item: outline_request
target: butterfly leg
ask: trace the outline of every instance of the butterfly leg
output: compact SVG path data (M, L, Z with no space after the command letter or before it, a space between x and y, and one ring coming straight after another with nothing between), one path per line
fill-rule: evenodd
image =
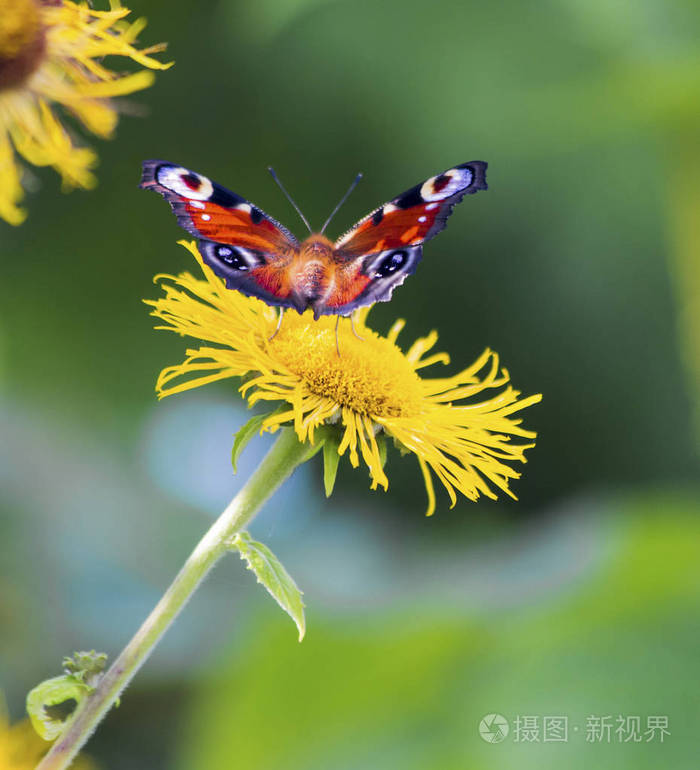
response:
M355 336L361 341L364 341L364 337L363 339L357 332L354 325L354 314L351 314L350 317L352 331Z
M280 308L279 316L276 328L272 335L268 339L268 341L272 341L279 331L281 326L282 321L285 309L284 306Z
M339 314L337 317L335 328L335 335L336 349L338 357L340 357L339 340L338 333L340 318Z

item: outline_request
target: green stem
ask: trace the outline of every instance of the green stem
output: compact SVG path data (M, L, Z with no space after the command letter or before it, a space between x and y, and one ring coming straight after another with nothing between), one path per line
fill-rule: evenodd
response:
M160 639L213 566L227 552L232 537L246 527L269 497L291 474L296 467L311 457L320 447L300 443L291 428L286 428L248 481L200 541L173 582L140 628L99 682L94 693L83 700L65 731L35 770L59 770L68 766L152 651Z

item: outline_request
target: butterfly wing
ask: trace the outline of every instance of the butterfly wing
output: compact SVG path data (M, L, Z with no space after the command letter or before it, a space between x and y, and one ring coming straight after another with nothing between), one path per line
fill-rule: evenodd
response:
M406 277L414 272L422 255L422 244L432 238L446 226L446 222L454 207L466 195L487 189L486 178L487 162L471 161L449 169L413 187L377 209L359 222L335 243L335 254L337 266L334 291L327 298L324 312L346 315L358 307L390 299L394 288L402 284Z
M355 225L336 242L336 250L342 257L351 258L377 253L385 250L417 246L432 238L446 226L446 221L456 204L466 195L487 189L486 178L487 163L480 161L472 161L449 169L408 190L374 211Z
M300 249L297 240L288 230L248 201L202 175L180 166L160 160L148 160L143 162L143 175L139 187L156 191L168 201L181 226L199 239L199 248L204 260L225 282L227 287L261 299L269 304L285 307L293 307L287 267Z

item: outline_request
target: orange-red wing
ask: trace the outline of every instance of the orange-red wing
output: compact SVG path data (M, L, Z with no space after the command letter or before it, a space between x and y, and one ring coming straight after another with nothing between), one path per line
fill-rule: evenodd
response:
M254 251L265 257L266 262L277 260L296 251L299 245L293 235L273 219L242 197L201 175L175 164L157 160L148 160L143 163L143 175L140 186L145 189L152 189L162 195L169 203L178 220L179 225L197 237Z
M383 213L385 208L393 204L388 204L360 222L345 236L338 241L336 248L341 256L350 257L370 254L389 249L395 249L422 243L436 223L440 210L439 204L421 204L406 210L393 210ZM374 217L378 212L382 212L382 220L376 224ZM428 210L428 206L432 206L432 210Z
M433 237L444 228L455 204L462 200L464 195L487 189L485 175L487 164L482 161L471 161L447 170L410 189L379 208L358 223L335 243L337 255L341 258L350 259L393 249L400 249L419 245Z
M185 201L184 212L196 233L200 237L218 242L250 249L266 254L273 259L294 249L294 244L278 224L261 212L262 216L251 212L259 211L246 203L240 204L238 208L227 208L208 201Z
M336 266L332 280L332 288L322 305L314 306L316 315L330 314L349 315L357 308L373 304L377 302L390 300L393 290L402 284L406 277L415 271L422 255L422 245L414 245L395 250L387 250L361 257L335 261Z
M360 296L370 282L370 277L363 272L361 261L357 260L343 265L339 265L335 271L332 291L324 302L329 314L337 313L339 308L343 308L349 305Z

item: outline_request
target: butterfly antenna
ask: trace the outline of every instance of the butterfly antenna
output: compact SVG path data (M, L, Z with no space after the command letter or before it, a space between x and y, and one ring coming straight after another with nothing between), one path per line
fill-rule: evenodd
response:
M277 176L273 168L272 167L268 167L269 172L276 183L280 188L286 197L295 209L304 223L307 227L310 233L313 231L304 215L300 209L285 188Z
M326 228L332 219L347 199L351 193L355 188L364 175L362 173L358 173L356 177L345 194L330 215L321 229L319 233L323 234Z

